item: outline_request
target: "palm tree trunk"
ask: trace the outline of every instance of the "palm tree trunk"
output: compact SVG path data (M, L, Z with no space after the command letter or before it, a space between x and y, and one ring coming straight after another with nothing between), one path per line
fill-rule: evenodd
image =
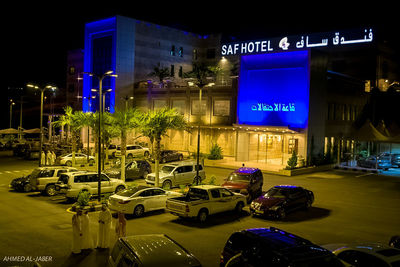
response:
M72 166L75 166L76 164L75 156L76 148L76 136L75 132L72 132L71 138L72 140L71 139L72 143Z
M158 187L159 187L159 169L160 151L160 147L161 138L156 138L155 140L156 144L154 154L155 152L155 186Z
M121 180L125 182L125 174L126 156L126 146L127 138L126 133L125 131L121 131Z

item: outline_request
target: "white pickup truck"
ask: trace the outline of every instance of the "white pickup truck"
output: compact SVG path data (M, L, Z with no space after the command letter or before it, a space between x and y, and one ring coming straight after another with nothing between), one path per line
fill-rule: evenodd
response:
M241 212L246 202L246 197L243 195L238 193L234 193L227 189L220 186L210 185L200 185L191 187L186 195L182 197L178 197L167 199L166 204L166 210L175 215L182 217L196 217L201 222L205 222L208 216L209 215L227 211L231 211L235 210L239 213Z

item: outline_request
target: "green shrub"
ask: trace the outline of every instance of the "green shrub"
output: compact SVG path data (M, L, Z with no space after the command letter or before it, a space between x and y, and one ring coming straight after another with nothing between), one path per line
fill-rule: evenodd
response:
M89 205L90 197L91 199L91 194L87 191L82 191L78 194L77 203L78 205L82 207L84 206L88 206Z
M214 144L213 144L210 150L210 156L209 154L208 159L214 160L223 159L222 150L222 148L216 143Z
M297 165L297 162L298 158L295 150L294 149L291 157L291 158L288 159L286 169L291 170L295 169Z

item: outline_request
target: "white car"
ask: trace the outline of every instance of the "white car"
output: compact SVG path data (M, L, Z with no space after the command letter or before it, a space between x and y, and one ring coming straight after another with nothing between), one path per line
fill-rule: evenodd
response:
M400 250L386 245L375 243L359 243L355 244L333 244L323 245L323 247L331 251L342 261L350 266L383 266L381 267L399 266L400 262Z
M69 199L76 199L80 192L87 191L92 195L98 195L98 172L92 172L80 171L78 172L67 173L61 175L56 185L56 189L60 194L64 194ZM116 193L128 187L122 180L118 179L111 179L106 175L102 173L101 176L101 193Z
M132 158L143 157L147 158L151 155L150 154L149 148L146 148L139 145L127 145L126 150L126 157L128 158ZM119 145L116 150L115 155L117 157L121 157L121 148Z
M128 214L132 214L138 217L142 216L144 212L165 209L166 207L166 201L168 198L182 196L182 194L175 192L171 191L167 191L160 188L151 187L147 186L138 186L121 191L109 197L108 204L109 208L113 210Z
M87 164L85 163L93 164L95 163L95 159L93 156L89 156L89 158L86 154L80 153L75 153L75 164ZM70 153L65 155L64 155L57 158L57 164L64 165L66 165L70 167L72 166L72 153Z

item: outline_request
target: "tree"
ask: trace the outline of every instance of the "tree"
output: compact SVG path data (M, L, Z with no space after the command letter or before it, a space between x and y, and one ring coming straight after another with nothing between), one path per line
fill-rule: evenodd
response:
M154 149L155 167L155 186L158 187L159 185L159 166L161 145L161 141L162 137L166 136L168 130L187 130L187 123L183 116L174 109L163 108L153 111L149 111L143 115L140 121L139 131L145 136L149 138L152 143L155 143Z
M295 169L297 165L297 161L298 159L297 154L295 150L293 150L291 158L288 159L287 164L287 165L286 169L291 170Z
M127 132L133 128L137 128L139 124L140 120L142 116L138 110L131 108L127 108L129 109L121 110L117 109L111 116L111 124L114 129L119 133L121 141L121 179L125 182L125 172L126 152L127 136Z
M163 85L163 80L168 77L170 76L169 69L165 67L166 68L161 68L157 66L156 65L153 69L153 71L148 75L150 76L157 77L159 80L160 86L162 89Z

